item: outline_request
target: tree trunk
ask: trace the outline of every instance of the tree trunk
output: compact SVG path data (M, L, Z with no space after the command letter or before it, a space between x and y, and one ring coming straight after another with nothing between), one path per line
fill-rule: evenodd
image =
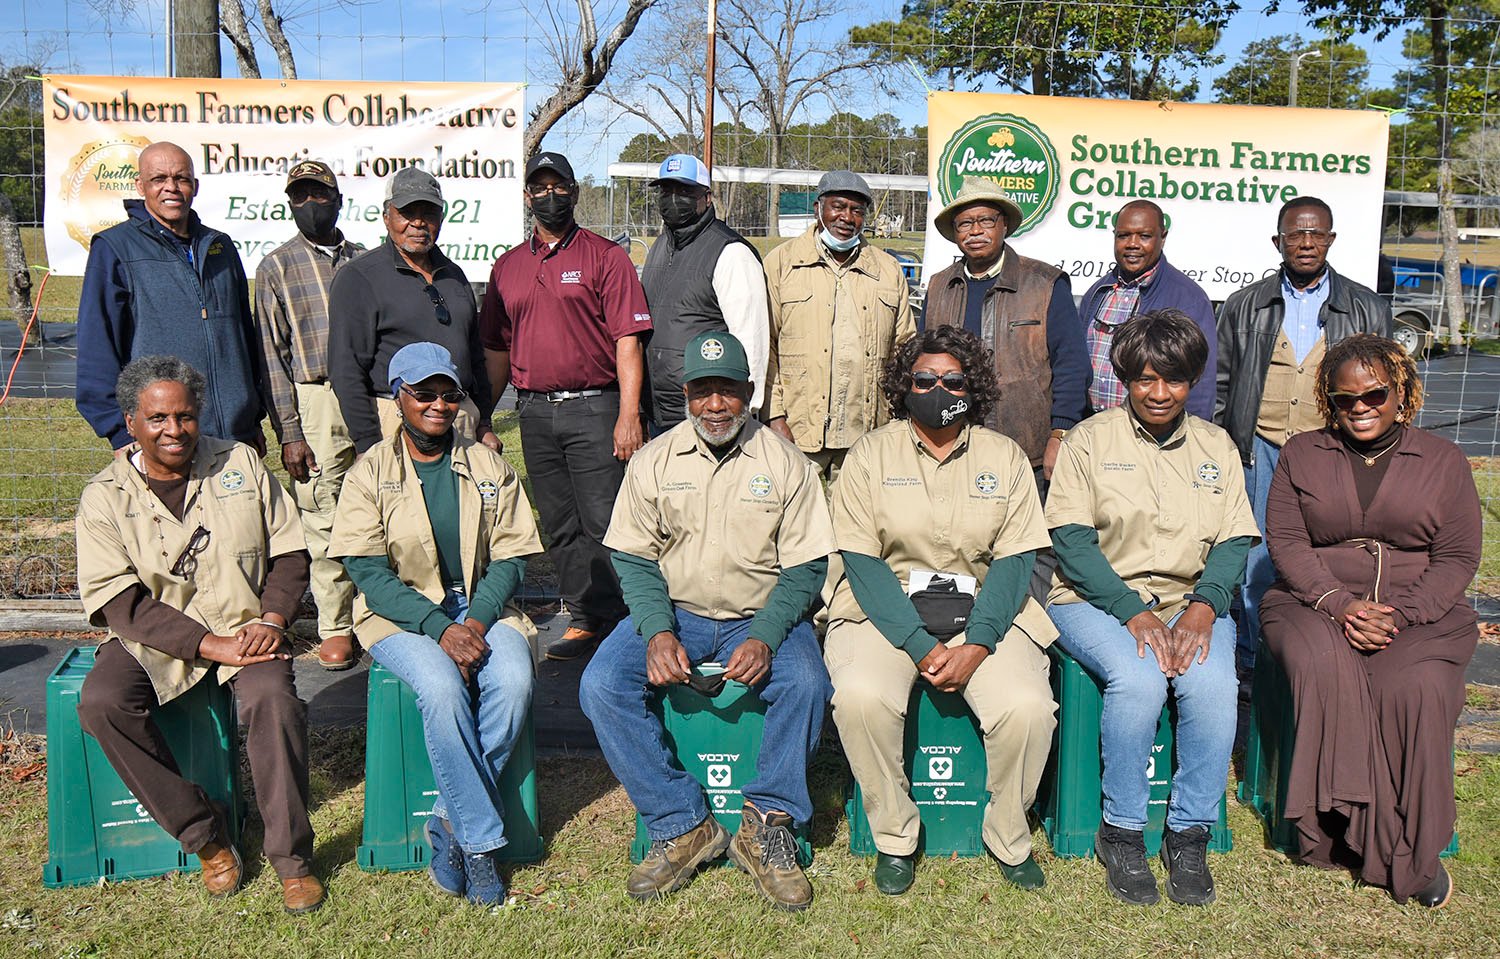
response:
M173 20L175 75L181 77L218 77L222 76L219 43L219 12L216 0L175 0Z
M3 253L8 305L23 336L24 345L34 345L40 341L39 330L32 329L28 336L27 329L33 310L31 295L31 280L13 204L9 197L0 193L0 249Z
M245 78L262 78L252 39L249 32L245 16L242 0L220 0L221 30L233 46L240 75Z
M1443 0L1431 0L1428 11L1428 23L1431 40L1431 64L1437 84L1438 180L1439 229L1442 248L1444 304L1449 320L1449 346L1455 348L1462 347L1462 326L1466 319L1456 223L1453 204L1452 143L1452 130L1449 112L1449 53L1446 32L1448 8Z
M282 19L273 9L272 0L258 0L258 10L269 41L276 53L283 79L297 79L297 71L292 49L282 25Z
M773 183L767 183L766 213L767 217L766 236L779 239L779 207L780 185ZM782 164L784 131L772 129L768 149L768 165L773 171L779 169Z

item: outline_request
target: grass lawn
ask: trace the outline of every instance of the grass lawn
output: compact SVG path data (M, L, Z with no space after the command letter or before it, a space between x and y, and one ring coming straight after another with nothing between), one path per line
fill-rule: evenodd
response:
M1360 887L1345 874L1299 868L1261 846L1257 820L1231 801L1235 851L1211 857L1220 901L1203 911L1169 904L1137 909L1113 900L1102 887L1100 866L1090 860L1055 860L1037 832L1048 887L1034 895L1009 888L989 860L926 860L910 893L897 899L879 895L869 880L872 864L848 853L848 827L839 807L840 783L827 776L819 789L814 905L801 915L774 912L754 896L745 877L729 869L709 869L678 895L664 902L638 905L623 893L634 812L601 759L579 756L542 759L538 786L548 857L511 874L511 904L494 910L475 909L438 894L423 873L365 874L352 864L361 829L363 737L358 729L314 734L312 775L318 870L329 883L330 900L321 912L300 919L283 915L275 874L250 850L252 877L247 889L229 902L210 901L192 876L48 891L39 882L46 851L45 773L15 781L36 757L12 740L0 787L0 813L8 827L0 858L0 955L60 957L340 956L919 957L1133 957L1230 956L1490 957L1500 955L1500 757L1460 753L1457 776L1462 852L1448 863L1458 891L1449 907L1437 912L1393 904L1381 890Z

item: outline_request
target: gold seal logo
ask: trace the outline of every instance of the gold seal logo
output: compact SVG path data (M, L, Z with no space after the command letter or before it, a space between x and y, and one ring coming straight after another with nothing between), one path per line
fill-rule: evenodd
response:
M63 175L56 200L64 211L64 220L69 236L86 249L97 232L121 222L125 218L121 201L137 196L136 184L139 154L152 141L140 136L122 136L88 144L70 161Z

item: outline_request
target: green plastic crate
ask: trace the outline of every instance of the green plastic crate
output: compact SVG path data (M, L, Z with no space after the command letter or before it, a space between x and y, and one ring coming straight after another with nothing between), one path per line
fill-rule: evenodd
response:
M712 813L731 834L740 827L743 804L742 785L754 779L764 726L765 705L749 687L730 679L712 700L684 684L671 685L647 698L648 707L663 724L665 744L676 760L677 767L691 774L704 788ZM651 847L642 817L636 816L636 834L630 849L631 861L639 863ZM797 832L798 860L804 867L812 862L812 849L804 829ZM704 677L722 674L720 664L706 663L694 667L694 672Z
M94 664L94 648L71 650L46 680L48 760L48 858L43 871L43 884L50 888L154 877L174 872L196 872L201 868L197 856L183 852L180 843L150 818L112 768L96 740L81 729L77 709L82 683ZM209 797L227 809L232 840L239 841L244 808L239 782L237 725L232 691L212 675L175 700L155 710L153 716L184 776L202 787Z
M426 868L432 854L424 826L438 795L428 755L415 692L395 674L372 660L368 677L364 816L362 842L356 851L356 864L364 871L402 871ZM510 862L539 861L544 851L537 804L534 727L529 716L498 782L507 844L496 855L500 860Z
M1100 741L1102 686L1075 660L1055 644L1048 649L1053 661L1052 682L1059 709L1054 745L1040 789L1038 804L1042 822L1056 855L1062 858L1092 857L1094 853L1094 839L1102 818L1102 761ZM1159 851L1170 794L1174 744L1172 718L1175 708L1170 696L1160 718L1157 737L1147 764L1150 791L1145 839L1148 857ZM1209 850L1224 853L1232 848L1224 799L1220 799L1218 820L1211 831Z
M987 763L980 726L961 694L940 692L921 680L914 684L908 706L903 758L912 796L918 807L921 829L918 848L924 855L973 857L985 855L982 832L984 810L988 802ZM878 852L862 802L862 792L856 779L845 809L851 832L850 849L855 855L872 856Z
M1245 778L1239 782L1237 792L1240 803L1251 808L1263 822L1266 844L1288 856L1297 855L1299 845L1294 826L1283 817L1294 741L1293 707L1288 679L1273 654L1263 644L1256 660L1252 682L1252 701L1244 765ZM1459 840L1456 833L1440 856L1446 858L1459 852Z

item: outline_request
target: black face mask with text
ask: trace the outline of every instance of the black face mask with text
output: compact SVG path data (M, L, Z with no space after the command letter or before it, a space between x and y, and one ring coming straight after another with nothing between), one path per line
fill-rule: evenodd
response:
M543 197L531 199L531 212L536 221L553 234L560 233L570 225L573 219L574 200L571 195L549 194Z
M932 429L941 429L962 422L970 407L970 402L966 397L955 395L939 385L925 392L908 391L905 400L906 409L916 421Z
M697 197L671 193L662 193L658 199L658 209L666 226L671 229L680 229L693 223L702 215L697 208Z
M332 235L340 210L338 202L325 204L309 200L300 205L292 207L293 218L300 232L310 239L315 240Z

